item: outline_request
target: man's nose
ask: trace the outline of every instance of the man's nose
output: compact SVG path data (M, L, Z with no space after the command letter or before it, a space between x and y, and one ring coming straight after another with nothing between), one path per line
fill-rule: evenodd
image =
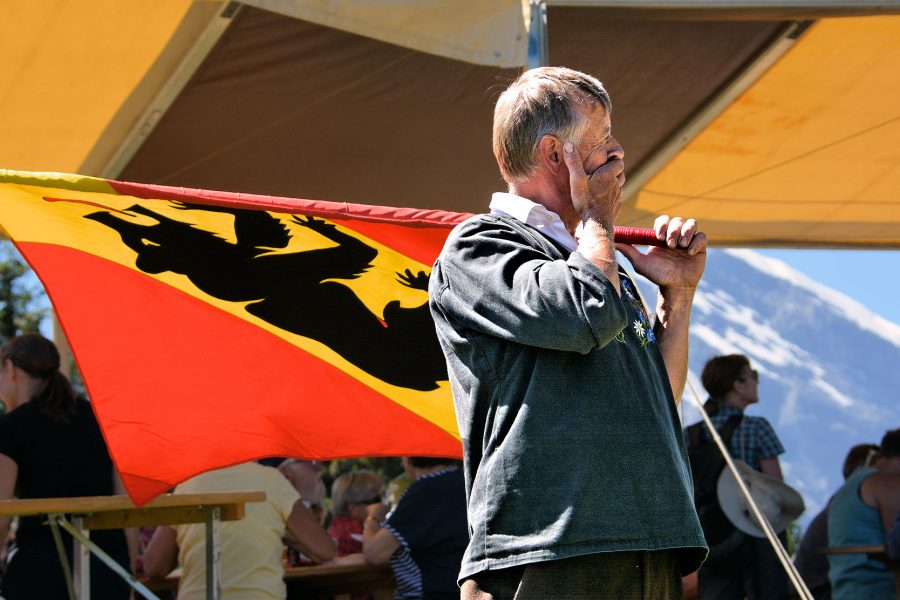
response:
M608 152L608 157L614 157L620 160L624 160L625 155L624 150L617 140L613 137L610 137L610 144Z

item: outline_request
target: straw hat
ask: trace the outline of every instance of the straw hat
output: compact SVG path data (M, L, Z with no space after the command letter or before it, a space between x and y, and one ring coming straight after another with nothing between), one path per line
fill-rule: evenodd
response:
M757 506L767 519L776 533L784 531L790 523L804 512L805 508L801 495L791 487L775 478L754 470L742 460L734 460L736 467ZM717 486L717 494L722 510L734 526L748 535L760 538L765 537L765 533L759 525L731 470L726 466L719 478Z

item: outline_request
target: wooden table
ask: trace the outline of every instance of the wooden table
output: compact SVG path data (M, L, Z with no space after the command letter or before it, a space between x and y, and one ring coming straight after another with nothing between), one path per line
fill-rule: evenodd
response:
M889 558L886 553L883 545L868 545L863 546L829 547L820 549L820 553L828 555L866 554L869 559L875 560L884 563L888 571L894 572L895 578L895 592L897 597L900 598L900 561Z
M159 600L151 591L89 539L89 530L205 522L207 543L207 598L219 600L218 530L221 522L244 518L245 503L265 501L266 495L261 491L241 491L198 494L170 494L159 497L138 509L127 496L111 496L6 500L0 501L0 516L35 516L46 515L59 551L71 600L88 600L90 596L90 552L94 554L146 598ZM63 528L75 538L75 578L71 573L59 529Z
M900 571L900 561L894 560L888 557L886 553L883 545L867 545L863 546L829 547L820 549L821 554L829 555L866 554L869 559L876 560L885 563L888 569L896 572Z
M316 565L303 567L290 567L285 570L285 577L288 599L306 600L329 599L333 597L337 600L349 599L351 595L370 592L375 600L392 600L396 587L392 571L388 565L381 566L361 565Z

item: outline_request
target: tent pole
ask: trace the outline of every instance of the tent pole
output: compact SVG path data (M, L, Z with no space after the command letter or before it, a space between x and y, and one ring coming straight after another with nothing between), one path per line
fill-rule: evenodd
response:
M547 5L546 0L530 0L530 22L528 42L528 59L527 68L531 69L549 65L548 39L547 12Z
M240 2L224 0L220 8L206 26L194 44L187 52L175 70L158 91L100 171L99 177L114 179L119 176L155 128L212 50L240 10Z

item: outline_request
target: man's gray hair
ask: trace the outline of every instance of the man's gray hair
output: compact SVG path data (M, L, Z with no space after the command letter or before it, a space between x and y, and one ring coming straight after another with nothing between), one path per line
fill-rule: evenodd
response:
M536 166L535 153L539 143L545 135L552 135L562 140L579 141L587 122L582 108L589 108L592 103L599 103L608 114L611 110L611 99L600 81L594 77L565 67L542 67L527 71L517 78L499 98L495 107L493 129L493 150L504 179L509 182L520 180L530 175Z

